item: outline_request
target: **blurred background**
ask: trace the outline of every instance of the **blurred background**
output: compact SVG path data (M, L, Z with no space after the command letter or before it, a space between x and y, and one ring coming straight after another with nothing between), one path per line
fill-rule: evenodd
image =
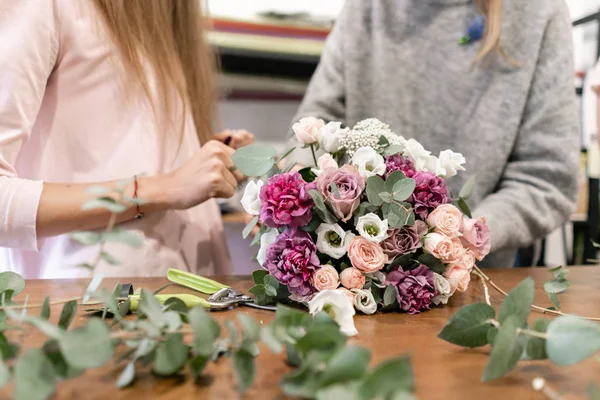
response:
M308 82L318 63L321 50L331 27L345 0L288 0L284 1L266 0L204 0L214 27L209 40L218 51L222 71L219 78L220 97L219 108L219 129L247 129L255 134L257 141L271 143L283 151L288 147L287 136L291 121L299 105ZM515 264L525 266L547 266L594 263L597 256L592 241L599 241L598 228L600 161L597 136L597 97L586 83L586 76L600 56L600 0L567 0L573 25L574 55L576 74L573 78L573 90L577 92L580 101L581 139L582 144L579 205L570 222L531 248L523 249ZM250 240L243 240L241 235L244 225L244 217L239 208L240 196L222 204L229 245L234 264L235 273L242 274L249 273L255 266L246 262L258 249L248 247Z

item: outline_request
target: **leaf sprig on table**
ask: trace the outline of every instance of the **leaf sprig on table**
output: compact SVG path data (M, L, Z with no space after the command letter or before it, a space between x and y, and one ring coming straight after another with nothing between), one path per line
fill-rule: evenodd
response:
M112 360L124 368L114 384L121 388L134 384L137 372L150 369L156 376L172 376L181 374L186 368L194 379L204 374L210 362L221 362L229 357L240 395L253 385L256 375L256 358L260 352L259 343L263 344L274 353L279 354L285 350L287 362L296 369L281 378L281 388L289 396L323 399L343 395L351 399L411 399L415 387L410 359L406 356L385 361L372 370L368 368L370 353L367 349L347 345L347 339L331 316L324 312L312 316L300 310L279 306L270 325L263 326L244 313L237 313L237 323L227 319L224 331L216 320L199 305L189 310L184 302L172 297L163 304L151 292L144 290L126 299L121 298L122 287L118 283L112 292L101 287L102 275L94 274L81 297L55 301L47 297L42 304L29 304L27 296L22 304L13 300L25 289L25 280L14 272L1 272L0 280L0 387L14 383L14 398L26 400L46 399L52 396L58 382L78 377L86 371L104 366ZM103 232L77 232L71 236L81 244L98 246L98 253L92 263L79 265L93 272L102 260L113 265L118 265L118 261L106 251L106 243L118 241L138 248L142 243L135 234L114 227L117 217L134 200L124 195L127 182L118 184L114 192L102 187L91 188L91 193L102 196L85 204L83 209L104 208L112 213L108 226ZM254 277L258 290L256 295L279 298L286 295L266 273ZM41 347L22 347L24 323L40 331L48 338ZM85 322L73 329L71 325L81 304L89 305L88 299L95 299L100 316L89 316ZM51 305L63 304L57 323L51 322ZM137 309L137 315L128 315L131 308ZM39 316L30 311L40 309Z

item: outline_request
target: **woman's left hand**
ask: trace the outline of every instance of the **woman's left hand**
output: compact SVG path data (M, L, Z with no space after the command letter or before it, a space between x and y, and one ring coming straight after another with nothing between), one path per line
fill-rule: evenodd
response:
M254 143L254 135L246 130L225 130L215 134L214 137L217 140L222 142L226 144L234 149L238 149L248 145Z

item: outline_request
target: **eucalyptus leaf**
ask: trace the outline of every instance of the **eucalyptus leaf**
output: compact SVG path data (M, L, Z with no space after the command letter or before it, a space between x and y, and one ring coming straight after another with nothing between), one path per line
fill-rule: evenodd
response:
M382 135L379 137L378 144L381 147L386 147L390 145L390 143L388 139L384 136Z
M450 318L447 324L439 334L438 338L457 345L470 348L483 346L488 344L488 332L491 326L491 321L495 316L495 310L490 306L484 303L476 303L470 305L464 306Z
M0 357L0 387L3 387L7 385L9 381L10 377L10 372L2 357Z
M104 197L102 198L98 198L87 201L81 208L83 210L89 210L101 208L106 209L112 213L118 214L123 212L127 210L127 206L123 204L118 203L113 199L109 197Z
M459 198L461 198L465 200L467 200L471 197L476 179L475 175L473 175L467 180L460 190L459 194Z
M283 350L283 346L281 342L277 338L273 330L273 327L269 326L266 326L261 328L260 334L260 338L263 343L267 346L272 353L276 354L280 354Z
M600 351L600 324L596 322L586 320L573 316L561 316L552 321L549 326L547 332L548 338L546 342L546 350L549 357L555 364L568 366L575 364L592 356Z
M445 271L445 266L443 262L435 257L429 253L424 253L417 259L420 263L425 265L431 270L436 273L441 274Z
M275 164L276 150L273 146L262 144L253 144L240 148L234 152L231 158L236 168L245 175L251 177L260 177L267 173L273 166Z
M371 355L367 349L356 346L347 346L338 351L329 361L326 368L319 381L319 387L325 387L333 384L345 382L361 378L366 372Z
M300 170L299 173L302 177L304 181L309 182L313 182L316 178L316 176L312 170L312 168L311 167L307 167Z
M534 298L535 284L532 278L529 277L522 281L518 286L511 290L503 302L498 313L498 320L502 326L506 319L513 315L517 316L521 327L527 321Z
M83 301L84 303L88 301L91 295L94 294L99 287L103 280L104 276L102 273L96 273L92 278L92 279L87 287L83 297Z
M246 239L248 236L252 231L257 224L259 220L259 218L260 217L256 216L247 224L242 233L243 238Z
M70 238L80 244L86 246L94 245L99 243L101 239L101 234L94 232L75 232L70 234Z
M200 355L196 356L190 360L188 364L193 377L196 379L199 377L207 365L210 359L208 356L204 356Z
M60 347L58 341L54 339L51 339L46 342L42 348L42 350L48 359L52 363L54 368L54 372L62 379L68 379L76 377L81 375L84 371L83 369L72 367L65 359L61 352Z
M385 203L382 210L384 218L388 220L388 223L391 228L399 229L407 225L411 225L411 222L414 223L414 215L411 210L410 205L403 203L392 203Z
M345 345L347 338L340 330L336 324L313 326L303 337L299 338L295 346L296 350L305 355L313 351L326 352L331 354L340 349Z
M44 400L49 398L54 391L57 381L57 377L54 371L52 364L40 349L29 349L17 360L14 371L15 389L15 400Z
M110 338L110 332L108 326L101 320L97 318L91 318L86 325L68 332L62 333L58 339L61 351L66 361L73 367L83 369L96 368L101 366L111 359L114 351L113 344Z
M239 349L232 354L232 362L234 371L238 385L238 389L240 393L244 393L254 382L256 375L256 368L254 356L244 349Z
M18 344L13 343L8 340L3 332L0 332L0 354L3 360L10 360L16 357L19 352L19 348Z
M249 289L249 293L255 296L255 300L256 304L261 305L267 305L271 302L272 298L266 294L266 285L262 284L257 284Z
M251 317L246 314L238 313L237 318L241 326L243 336L244 340L255 342L259 340L260 334L260 328L257 322Z
M164 303L165 309L174 311L180 314L187 314L188 310L187 306L184 301L176 297L169 297Z
M212 354L214 341L220 336L220 325L200 306L196 306L188 314L189 323L194 333L193 351L195 355L200 355L208 357Z
M263 278L263 282L265 285L273 287L275 289L279 288L280 285L276 278L272 275L267 275Z
M25 282L22 276L14 272L10 271L0 272L0 293L3 293L7 291L12 291L12 296L15 296L22 292L25 286Z
M162 306L159 300L154 296L148 292L144 290L142 290L140 298L139 307L139 312L145 315L152 324L158 328L162 328L166 323L162 310Z
M109 253L104 251L100 253L100 257L106 262L111 265L115 266L121 264L119 263L121 262Z
M521 316L516 313L505 318L494 341L494 345L489 359L481 378L483 382L494 380L502 377L512 370L519 360L523 352L524 345L524 341L518 340L518 330L522 324Z
M388 360L379 364L363 381L359 389L360 395L364 398L388 398L393 393L399 390L403 390L413 392L415 386L413 369L408 355Z
M559 309L560 311L561 307L560 302L556 293L550 292L549 291L548 295L550 299L558 311Z
M384 189L388 192L394 192L394 188L397 183L402 181L406 179L406 178L405 174L401 171L393 171L387 178L385 181Z
M337 199L341 199L341 195L337 186L335 182L332 181L330 184L330 187L332 192Z
M302 227L301 229L306 232L314 232L323 222L321 218L320 218L318 214L313 214L312 218L310 222L307 226Z
M50 305L50 297L48 296L46 296L43 302L41 311L40 316L43 319L49 320L51 314Z
M277 295L277 291L273 286L265 285L265 291L266 295L272 297L276 297Z
M130 385L134 381L135 375L135 366L133 362L129 362L125 367L119 376L116 383L117 387L121 389L126 387Z
M414 190L416 186L416 181L410 178L405 179L401 180L396 183L393 188L393 196L394 200L399 201L404 201L408 199L412 195Z
M97 196L102 196L107 194L111 192L110 189L107 188L103 186L92 186L86 189L86 193L88 193Z
M554 279L556 280L550 280L545 282L544 285L544 291L548 293L554 293L556 294L561 293L567 290L570 285L570 283L566 280L558 280Z
M391 145L386 149L384 154L389 155L391 155L400 154L404 152L404 146L400 145Z
M357 399L356 395L359 386L359 382L355 381L350 382L346 382L342 384L337 384L325 387L323 389L319 389L316 393L316 400L329 400L334 399L355 400Z
M225 326L229 336L229 338L231 342L234 347L237 347L239 342L239 336L238 331L236 327L233 323L232 321L228 320L225 321Z
M155 359L152 370L156 374L162 376L168 376L173 375L182 370L186 363L189 349L183 340L183 334L179 333L174 333L168 335L166 340L158 344L156 351Z
M129 246L133 248L141 248L143 244L143 241L140 235L134 232L130 231L120 228L115 228L111 231L109 231L102 234L102 239L108 242L116 242L124 244Z
M166 322L166 326L169 331L175 331L179 329L183 326L183 322L179 313L175 311L171 310L164 312L164 317Z
M472 218L472 214L468 205L465 199L461 198L458 198L457 203L458 208L464 213L467 217Z
M386 203L388 203L392 202L393 198L391 193L383 192L381 193L379 193L379 197Z
M530 336L527 341L526 348L526 352L529 359L536 360L540 360L548 358L546 351L546 340L536 337ZM537 319L534 323L531 329L537 332L543 333L547 332L548 327L552 321L548 319Z
M255 270L252 274L253 282L256 284L263 284L265 276L269 275L269 272L265 270Z
M326 223L333 224L337 222L338 218L333 215L329 210L326 205L323 198L319 192L313 189L309 191L309 194L315 203L315 207L320 218Z
M385 192L385 182L381 177L377 176L372 176L367 179L366 192L369 203L370 203L376 206L380 206L384 203L379 194Z
M384 306L389 306L397 302L397 298L396 296L397 294L394 285L390 284L389 283L385 290L383 297L383 302Z
M288 396L304 398L314 398L319 387L319 376L318 372L314 370L314 366L320 364L321 360L318 353L311 353L308 357L296 370L283 377L281 381L281 386L285 394Z
M487 336L487 343L493 347L498 333L498 328L494 327L496 326L492 326L488 329Z

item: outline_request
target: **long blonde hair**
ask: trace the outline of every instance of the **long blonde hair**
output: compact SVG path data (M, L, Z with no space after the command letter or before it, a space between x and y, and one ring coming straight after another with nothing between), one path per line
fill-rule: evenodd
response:
M200 0L94 0L119 51L129 75L139 83L148 97L152 99L146 67L149 66L156 77L158 93L172 119L182 117L171 114L176 109L175 102L171 95L173 88L187 111L191 112L200 142L205 143L211 136L214 111L214 73L215 59L205 39L204 31L208 21L203 17Z
M477 8L486 18L485 32L482 44L479 52L475 60L475 63L493 59L499 54L500 54L511 63L517 63L505 51L502 46L501 36L502 32L503 10L503 0L474 0Z

